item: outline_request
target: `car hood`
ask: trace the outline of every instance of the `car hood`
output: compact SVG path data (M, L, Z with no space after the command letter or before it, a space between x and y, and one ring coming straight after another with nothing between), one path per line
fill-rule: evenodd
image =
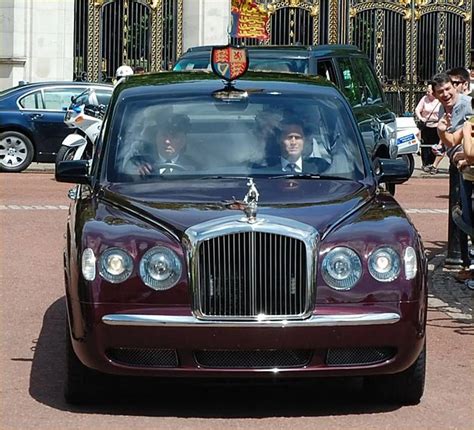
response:
M179 236L188 228L200 223L225 217L244 214L241 203L249 190L246 177L241 179L196 180L124 184L114 184L103 187L101 195L104 203L112 205L150 222L165 226ZM257 216L270 215L291 219L313 226L322 234L330 227L371 200L374 194L374 188L367 184L350 180L264 179L256 178L255 184L259 194Z

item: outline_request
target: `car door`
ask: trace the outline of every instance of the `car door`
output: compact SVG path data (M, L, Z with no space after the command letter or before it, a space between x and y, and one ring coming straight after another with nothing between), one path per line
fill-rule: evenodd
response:
M53 159L59 148L63 139L67 134L71 133L71 129L64 123L64 108L69 105L71 97L83 91L86 87L70 86L53 86L51 87L46 87L22 97L19 101L20 108L22 113L31 124L36 150L38 161L49 161Z

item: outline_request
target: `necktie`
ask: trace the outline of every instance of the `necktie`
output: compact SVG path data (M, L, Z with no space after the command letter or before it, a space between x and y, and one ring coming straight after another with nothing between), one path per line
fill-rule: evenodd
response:
M286 167L286 171L291 172L296 172L296 164L294 163L288 163Z

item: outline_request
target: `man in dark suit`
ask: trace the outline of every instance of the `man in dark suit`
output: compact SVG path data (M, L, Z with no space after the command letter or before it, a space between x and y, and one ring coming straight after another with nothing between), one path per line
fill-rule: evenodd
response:
M328 167L328 162L320 158L305 158L304 155L306 142L305 141L306 138L303 124L296 118L288 118L281 123L280 130L280 144L281 154L279 162L273 163L273 167L279 168L284 172L296 174L301 173L318 173Z
M186 136L190 126L190 120L185 114L173 114L167 118L156 127L156 135L154 144L151 148L151 153L145 154L138 154L132 157L130 161L136 168L137 173L142 176L157 174L166 174L194 169L195 168L191 159L183 153L186 146Z

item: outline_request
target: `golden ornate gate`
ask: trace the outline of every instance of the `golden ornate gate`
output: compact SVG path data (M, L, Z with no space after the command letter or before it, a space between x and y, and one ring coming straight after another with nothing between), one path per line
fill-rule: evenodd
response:
M231 42L247 45L265 44L272 45L291 45L300 44L304 45L334 43L346 43L348 36L349 0L254 0L271 14L267 26L267 30L270 36L268 40L262 42L254 39L238 38L233 38Z
M398 112L413 111L420 96L424 93L427 82L435 73L441 72L453 67L470 65L473 0L400 0L366 1L351 0L349 42L356 45L369 55L391 103Z
M168 69L182 52L182 38L183 0L75 0L75 62L74 67L75 79L80 79L92 81L110 81L118 67L123 64L127 64L133 67L140 66L147 71L154 71Z
M254 0L271 13L267 28L270 38L264 42L242 38L231 41L248 45L257 44L267 44L278 45L352 43L368 54L374 65L378 76L383 84L386 94L394 109L400 113L407 111L413 111L418 98L423 94L427 81L436 73L453 67L469 65L472 36L472 18L473 0L344 0L340 1L328 0Z

